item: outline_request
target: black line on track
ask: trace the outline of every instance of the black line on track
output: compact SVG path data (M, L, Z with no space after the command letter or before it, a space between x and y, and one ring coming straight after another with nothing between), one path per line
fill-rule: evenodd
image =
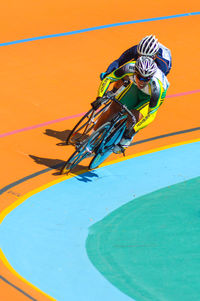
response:
M48 172L52 170L52 169L56 169L60 168L63 164L62 163L51 167L52 168L47 168L35 173L29 175L14 182L7 185L1 189L0 190L0 195L1 195L10 189L20 184L38 176ZM161 139L168 137L192 132L200 130L200 127L195 127L197 128L193 128L176 132L169 133L164 135L157 136L142 140L132 143L131 146L132 146L148 142L156 140Z
M21 293L30 299L30 300L37 301L36 299L32 297L21 289L15 285L13 284L5 278L4 277L0 275L0 280L4 281L5 283L14 288Z

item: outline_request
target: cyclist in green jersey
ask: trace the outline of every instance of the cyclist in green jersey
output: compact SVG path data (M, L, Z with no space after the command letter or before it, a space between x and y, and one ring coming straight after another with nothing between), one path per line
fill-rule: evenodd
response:
M118 146L115 147L114 152L119 153L123 152L130 144L135 134L140 130L148 125L155 119L158 109L162 103L166 95L166 92L169 86L169 82L163 72L159 69L153 59L145 56L141 56L135 61L131 61L125 64L108 75L103 79L100 85L97 99L91 104L95 110L99 105L105 93L111 93L122 103L126 105L128 109L132 111L136 117L136 123L134 127L128 128ZM96 129L107 121L112 119L113 115L119 110L118 104L112 103L107 111L101 115L94 129ZM112 92L108 91L108 89L111 83L115 83Z

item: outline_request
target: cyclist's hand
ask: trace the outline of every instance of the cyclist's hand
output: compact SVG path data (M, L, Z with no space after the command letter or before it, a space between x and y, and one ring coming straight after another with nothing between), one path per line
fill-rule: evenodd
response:
M97 97L96 100L91 103L92 108L95 110L96 110L101 106L102 102L102 98L101 97Z
M108 75L106 74L108 73L104 72L100 74L100 79L102 80Z

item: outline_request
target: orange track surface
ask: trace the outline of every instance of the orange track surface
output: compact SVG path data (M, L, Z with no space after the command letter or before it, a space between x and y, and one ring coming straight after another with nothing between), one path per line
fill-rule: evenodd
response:
M0 134L58 119L66 116L70 116L87 111L90 107L89 103L95 99L99 83L99 74L106 69L109 63L120 55L124 50L138 42L143 36L153 33L159 38L160 42L169 47L172 51L173 67L168 77L171 85L168 91L168 95L176 94L199 89L199 76L200 64L198 56L200 49L198 38L200 34L200 15L108 28L79 34L36 41L1 47L1 110L0 114L1 124ZM164 2L152 0L150 6L148 1L144 0L141 8L132 1L126 1L124 7L121 1L111 0L75 2L57 1L28 2L20 0L1 3L1 43L28 38L54 34L114 23L194 12L199 10L199 1L171 1ZM1 188L24 178L63 162L72 151L71 147L56 145L66 139L66 131L72 128L78 118L60 122L0 138L1 144L0 152L1 156ZM200 121L199 114L200 108L199 93L195 93L166 99L164 105L160 108L156 121L137 135L134 142L152 137L199 127ZM31 300L20 291L21 290L36 300L46 300L50 299L21 280L8 269L4 262L0 261L0 297L1 301L14 300ZM55 168L15 185L0 195L0 208L1 212L21 196L34 189L59 177ZM175 143L199 138L199 131L194 131L186 134L177 135L137 145L128 149L127 155ZM117 158L113 155L109 160Z

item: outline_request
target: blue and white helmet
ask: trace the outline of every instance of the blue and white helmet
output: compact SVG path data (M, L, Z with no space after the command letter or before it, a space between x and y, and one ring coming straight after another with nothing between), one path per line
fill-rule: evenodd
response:
M139 43L137 47L137 51L139 55L149 56L151 57L155 56L155 55L158 51L159 50L159 46L158 41L155 36L151 35L144 37Z
M157 65L152 58L144 56L140 56L136 61L135 65L135 69L136 73L138 72L139 74L145 78L149 78L153 77L153 76L156 72L158 67L157 66Z

